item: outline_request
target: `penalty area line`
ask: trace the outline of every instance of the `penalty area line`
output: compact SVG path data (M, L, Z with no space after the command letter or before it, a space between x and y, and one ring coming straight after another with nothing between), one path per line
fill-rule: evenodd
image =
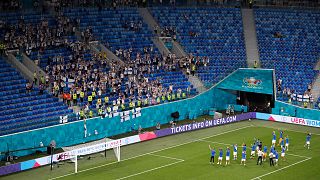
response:
M303 160L297 162L288 166L286 166L282 168L276 170L262 175L251 179L252 180L258 180L265 176L272 174L285 169L298 164L311 159L311 157L307 158Z
M175 164L177 164L182 162L185 160L181 160L171 163L161 166L147 170L137 173L127 176L120 178L116 179L119 180L126 179L131 177L147 173L153 171L163 168L174 165ZM171 159L170 157L169 159Z
M227 131L213 135L207 136L202 138L196 139L179 144L171 146L157 150L146 153L145 153L135 156L121 160L119 161L121 162L113 162L105 164L104 164L86 169L78 171L78 173L80 173L95 169L110 165L133 159L140 157L158 152L164 151L165 150L170 149L192 143L206 139L217 136L240 130L251 127L254 127L251 125L247 125L249 126L245 126ZM72 175L77 174L75 173L71 173L48 179L51 180L58 179Z

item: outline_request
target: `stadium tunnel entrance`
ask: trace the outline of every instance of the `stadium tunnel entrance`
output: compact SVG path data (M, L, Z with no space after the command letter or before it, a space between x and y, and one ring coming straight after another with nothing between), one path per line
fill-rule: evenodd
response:
M236 105L245 107L251 112L260 112L271 113L272 109L275 104L275 75L273 69L258 69L244 68L240 68L225 78L225 79L218 83L216 87L234 95L236 95Z

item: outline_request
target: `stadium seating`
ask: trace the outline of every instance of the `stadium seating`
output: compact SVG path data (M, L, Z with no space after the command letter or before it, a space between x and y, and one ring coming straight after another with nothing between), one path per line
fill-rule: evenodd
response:
M153 47L154 51L151 53L151 57L155 57L155 55L159 55L158 49L154 47L153 43L151 39L153 37L152 33L148 27L143 21L138 12L137 8L127 8L107 9L100 10L100 11L96 8L89 8L85 9L79 8L74 9L68 9L64 11L64 15L73 19L78 18L80 19L80 29L83 31L90 27L93 29L94 36L104 44L109 46L111 50L115 53L119 48L126 50L132 48L132 52L131 58L135 58L137 53L144 54L144 48L147 47L148 48ZM178 85L174 87L182 87L185 91L187 87L191 87L191 93L194 94L196 93L195 89L188 83L182 72L179 69L177 73L183 79L176 79L174 75L172 75L176 72L167 72L162 75L163 79L166 75L171 81L169 82ZM136 31L130 29L130 24L132 21L136 26L140 23L143 26ZM147 75L145 76L158 76L163 74L159 73L161 74ZM126 22L128 27L125 27Z
M203 82L211 84L217 82L233 71L240 67L246 67L246 59L242 23L240 9L230 8L177 8L157 7L151 9L153 15L159 23L161 27L176 27L177 31L177 40L184 48L186 52L194 55L203 57L205 56L209 57L210 62L207 67L200 67L197 71L199 76ZM191 36L190 32L196 33L196 36Z
M259 9L255 9L255 18L260 58L263 68L274 68L276 71L276 79L282 79L282 84L283 88L290 88L290 90L294 90L298 94L302 94L307 90L308 84L312 82L319 71L313 70L314 66L318 60L320 51L320 38L319 40L320 32L320 15L319 11L307 10L277 9ZM278 38L274 37L275 33L279 33L280 37Z
M59 124L59 116L71 114L72 110L68 109L62 102L58 102L58 98L55 98L45 92L44 94L40 95L39 94L38 88L34 88L33 92L27 93L25 89L26 80L22 78L18 72L8 64L0 57L0 101L0 135L4 135L27 130ZM69 121L76 120L70 116Z
M68 9L64 11L64 15L68 17L80 19L80 29L83 31L90 27L92 28L94 36L104 44L110 46L110 49L114 52L118 49L127 49L132 48L132 51L136 53L143 53L143 48L153 46L153 43L150 38L153 36L149 29L148 30L147 24L143 23L143 19L140 16L136 8L119 8L115 10L113 9L104 9L100 11L96 8L88 8L84 9L80 8L76 8L72 9ZM142 27L135 31L130 29L130 23L132 22L136 25L141 22ZM158 50L154 47L154 53L158 55ZM125 24L127 24L128 28L125 28Z

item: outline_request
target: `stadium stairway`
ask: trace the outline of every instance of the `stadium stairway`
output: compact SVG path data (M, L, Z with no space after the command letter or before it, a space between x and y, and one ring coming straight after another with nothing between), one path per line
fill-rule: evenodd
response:
M256 27L255 24L253 10L251 9L242 9L241 11L242 15L244 32L245 43L247 59L247 63L248 67L254 67L254 61L256 60L258 64L258 67L260 67L260 61L258 48L257 39Z
M155 34L155 31L154 33L153 28L156 26L160 27L159 25L152 16L148 9L146 8L138 8L138 11L140 15L143 19L146 24L147 24L149 29L153 32L155 36L152 40L154 44L159 50L162 56L166 56L171 53L169 49L165 46L164 42L159 38L159 34Z
M320 99L320 74L319 72L315 79L312 86L311 92L315 100ZM320 58L319 56L318 62L314 68L314 70L320 70Z
M152 29L156 26L161 28L161 27L157 22L150 12L149 9L145 8L138 8L139 13L143 19L146 24L148 24L149 29L154 30ZM192 84L194 88L196 88L198 93L204 92L206 89L204 85L200 79L196 76L187 75L185 70L183 70L184 75L188 78L188 81ZM163 41L159 38L159 34L155 34L155 33L156 32L152 31L154 33L155 37L153 40L153 41L156 46L160 51L163 56L167 56L170 53L174 53L176 52L172 52L165 46ZM187 56L187 55L183 49L183 47L177 42L173 41L173 50L179 49L177 56L178 57L180 57Z
M173 53L178 57L188 56L187 55L183 49L183 48L178 42L174 41L172 41L173 45L172 49L170 50L166 47L164 43L159 37L160 34L155 34L154 30L153 32L155 26L160 27L161 27L154 17L152 15L150 12L150 10L146 8L139 8L138 10L140 15L142 16L145 23L148 24L149 29L151 29L155 36L153 39L154 44L155 44L162 54L166 56L169 53Z
M320 74L319 72L316 78L313 83L312 87L311 92L315 100L317 100L320 96Z

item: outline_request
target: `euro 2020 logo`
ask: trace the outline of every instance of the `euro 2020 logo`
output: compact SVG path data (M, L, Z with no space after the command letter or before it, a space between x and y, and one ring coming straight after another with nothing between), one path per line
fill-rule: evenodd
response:
M262 89L262 80L257 79L253 77L247 78L249 77L247 77L243 79L243 86L241 87L244 87L256 89Z

